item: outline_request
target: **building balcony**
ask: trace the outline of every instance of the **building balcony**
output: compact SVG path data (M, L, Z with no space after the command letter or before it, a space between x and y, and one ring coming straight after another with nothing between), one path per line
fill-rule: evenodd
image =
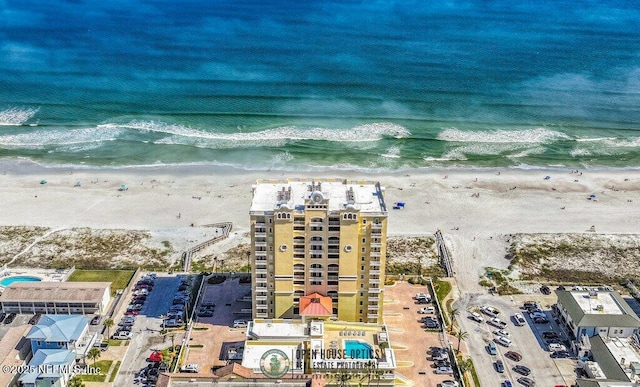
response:
M264 310L268 309L268 305L266 304L256 304L256 309L260 310Z
M377 251L372 251L369 253L371 257L375 257L380 258L381 256L381 252Z
M267 278L255 278L255 282L258 283L267 283Z
M265 232L255 232L254 235L256 238L266 238L266 236L267 236Z
M304 220L294 220L293 224L295 225L293 226L305 226L305 224Z
M369 245L373 248L380 248L382 247L382 243L376 242L369 243L371 244Z
M369 279L369 283L372 284L380 284L380 281L382 280L378 279Z
M380 293L381 291L382 290L378 287L369 287L368 290L369 293Z
M368 315L367 313L367 318L370 319L376 319L377 321L378 317L378 314L376 313L369 313Z
M260 312L256 313L256 318L268 318L268 313L258 313Z
M258 293L266 293L268 290L266 286L256 286L255 288L255 292Z
M369 274L372 275L380 275L380 270L375 269L371 269L370 271L369 269Z
M368 305L368 310L371 311L375 311L379 310L379 306L377 305Z
M368 299L370 302L379 302L379 297L377 296L372 296L368 297Z
M378 260L371 260L370 259L369 264L372 268L378 268L381 266L381 262Z
M265 301L267 300L267 296L265 295L258 295L254 296L255 300L258 301Z
M322 227L324 226L324 222L309 222L309 226L312 227Z
M254 224L256 229L261 228L265 228L266 226L266 224L264 222L260 223L261 222L257 222Z
M267 242L257 242L257 240L254 244L254 246L259 247L265 247L267 246Z
M333 254L339 254L340 251L339 248L328 248L328 253Z
M315 241L311 240L313 241L309 241L309 245L312 246L324 246L325 244L325 242L323 241Z
M329 227L328 230L328 232L337 233L341 232L340 231L340 227Z
M266 250L262 251L255 250L257 251L254 252L256 257L265 257L267 256L267 252Z
M383 224L381 223L372 223L371 226L372 230L382 230Z
M303 254L305 253L305 249L303 248L295 248L294 247L293 252L299 254Z
M266 276L267 272L267 269L256 269L255 272L257 274L265 274Z

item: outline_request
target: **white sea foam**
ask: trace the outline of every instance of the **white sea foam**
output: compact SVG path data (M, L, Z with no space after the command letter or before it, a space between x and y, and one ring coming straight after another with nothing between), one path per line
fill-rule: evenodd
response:
M0 135L0 147L5 148L16 148L39 149L46 147L57 146L66 146L71 145L95 143L116 140L122 130L101 128L78 128L76 129L50 129L46 130L42 129L24 133Z
M467 155L501 155L506 153L519 151L519 153L515 153L510 156L515 157L520 153L525 152L536 152L540 149L545 150L540 147L532 147L528 144L508 143L476 143L473 144L456 147L445 153L442 157L443 159L462 160L467 160Z
M18 126L22 125L34 116L38 112L39 108L12 108L0 111L0 126Z
M545 152L546 150L544 147L540 146L536 146L534 147L528 148L509 155L507 157L511 159L518 158L522 158L535 154L541 154Z
M133 121L126 124L105 124L98 127L103 128L123 128L148 132L166 133L172 136L156 141L161 144L182 144L211 147L222 145L228 147L239 142L246 146L253 144L260 146L280 146L289 141L302 140L312 140L338 142L374 142L386 137L404 138L411 134L405 127L391 123L376 123L360 125L355 127L344 129L314 128L301 128L288 126L254 132L246 132L224 133L204 131L180 125L169 124L155 121Z
M572 157L576 157L589 156L592 154L589 150L582 148L575 148L570 151L570 154Z
M380 155L383 157L388 158L392 158L396 159L401 157L400 154L400 148L396 146L392 146L387 149L386 153Z
M442 141L453 142L482 143L546 143L560 139L569 139L570 137L564 133L543 128L519 130L504 130L482 131L465 131L454 128L448 128L438 134L437 139Z

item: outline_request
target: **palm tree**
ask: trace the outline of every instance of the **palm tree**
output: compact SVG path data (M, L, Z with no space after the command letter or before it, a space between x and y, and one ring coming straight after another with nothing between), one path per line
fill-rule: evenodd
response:
M103 324L107 332L107 338L110 338L110 329L114 324L114 320L110 318L104 320Z
M99 348L93 347L88 351L87 356L88 358L93 360L93 364L95 367L95 365L97 358L101 357L101 351Z
M73 376L67 383L67 387L85 387L85 386L82 380L76 375L77 376Z
M460 312L459 309L455 308L450 309L451 323L452 329L455 324L456 326L457 320L457 316L458 316Z
M468 332L460 330L455 335L455 336L458 340L457 349L456 353L460 353L460 346L462 341L466 340L466 337L467 339L469 335Z

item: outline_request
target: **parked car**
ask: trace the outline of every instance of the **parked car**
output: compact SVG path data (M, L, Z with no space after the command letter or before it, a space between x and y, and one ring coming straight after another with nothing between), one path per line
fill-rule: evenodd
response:
M426 314L435 313L435 307L431 306L427 307L424 307L418 310L418 313L421 314Z
M502 336L499 336L494 339L494 341L499 344L500 344L505 347L509 347L512 343L512 341L511 340L507 338Z
M494 364L495 370L499 373L504 373L505 370L503 362L501 360L497 360Z
M480 323L484 321L484 319L479 313L475 312L474 312L469 315L469 318L475 321Z
M487 305L480 308L481 312L491 317L497 317L500 313L500 312L497 308L490 306Z
M528 309L532 307L537 307L537 302L533 301L525 301L523 305L524 309Z
M124 316L118 324L119 326L123 326L132 325L135 323L135 316Z
M448 352L444 351L445 352L432 352L432 354L431 356L433 361L446 360L448 363L449 359L449 355Z
M212 317L214 313L210 310L200 310L197 315L199 316L197 317Z
M0 312L0 322L1 322L5 319L6 315L6 313L4 312Z
M163 356L162 352L158 351L153 351L150 355L147 360L150 362L160 362L163 360Z
M487 349L490 355L497 355L497 349L496 345L492 342L489 342L487 346Z
M4 322L4 324L8 324L12 323L16 316L16 314L14 313L10 313L5 317Z
M431 298L429 297L427 298L421 298L417 299L417 303L420 304L427 304L431 303Z
M567 349L564 345L556 343L550 343L548 347L549 351L553 352L558 351L566 351Z
M511 360L518 362L522 360L522 356L520 353L513 351L509 351L504 354L504 355Z
M571 354L567 351L556 351L551 354L551 358L567 358L571 357Z
M451 367L451 363L447 360L436 360L434 363L436 367Z
M513 387L513 385L511 381L510 380L506 380L502 383L502 387Z
M523 314L517 313L513 315L514 324L517 326L524 326L526 323L526 321L522 315Z
M436 374L449 374L449 375L453 374L453 371L451 367L437 367L435 371Z
M550 289L549 287L545 285L540 288L541 293L545 295L550 295L551 293Z
M166 328L173 328L180 327L185 323L181 320L173 319L167 319L169 320L164 320L163 326Z
M41 313L36 313L35 315L31 317L28 323L31 325L36 325L39 321L41 319L42 315Z
M422 293L421 292L417 293L414 297L414 299L419 300L417 299L426 298L430 298L430 295L425 294L427 293Z
M542 333L542 337L546 339L554 339L558 337L557 333L552 331L546 331Z
M531 379L526 377L520 377L518 380L519 383L525 386L530 387L535 386L535 382Z
M526 376L530 375L531 371L529 368L523 365L517 365L513 367L513 371L521 374L525 376Z
M492 318L488 320L487 319L487 324L491 325L500 329L503 329L507 327L507 323L497 318Z
M503 329L497 329L499 330L494 330L493 333L498 336L507 337L507 338L510 337L510 333Z
M120 331L115 334L114 333L113 339L122 340L128 340L132 338L133 336L132 332L128 331Z
M440 327L439 323L437 321L429 320L424 323L424 328L429 329L439 329Z
M90 325L98 325L100 321L100 317L101 316L97 315L93 317L90 323Z
M451 380L445 380L440 383L440 386L443 387L459 387L459 383L457 381Z
M545 317L536 317L532 319L535 324L545 324L549 323L549 320Z
M180 370L180 372L195 373L197 373L199 369L199 368L198 364L191 363L183 366Z

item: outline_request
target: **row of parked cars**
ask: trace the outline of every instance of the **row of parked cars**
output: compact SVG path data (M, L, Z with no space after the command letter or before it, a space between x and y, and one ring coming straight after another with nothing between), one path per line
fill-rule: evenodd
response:
M448 351L446 348L436 347L431 347L428 352L434 364L436 374L442 374L453 375L453 370L451 364L450 356Z
M437 317L437 311L435 306L426 306L419 309L418 312L420 314L426 314L427 316L422 317L420 321L425 329L436 330L440 329L440 323ZM425 293L417 293L414 297L417 304L429 304L433 301L430 295Z
M167 312L163 321L162 328L175 328L180 327L185 324L186 319L187 307L191 299L191 290L192 282L191 278L183 278L173 298L172 303ZM211 315L213 314L213 310L211 310Z

